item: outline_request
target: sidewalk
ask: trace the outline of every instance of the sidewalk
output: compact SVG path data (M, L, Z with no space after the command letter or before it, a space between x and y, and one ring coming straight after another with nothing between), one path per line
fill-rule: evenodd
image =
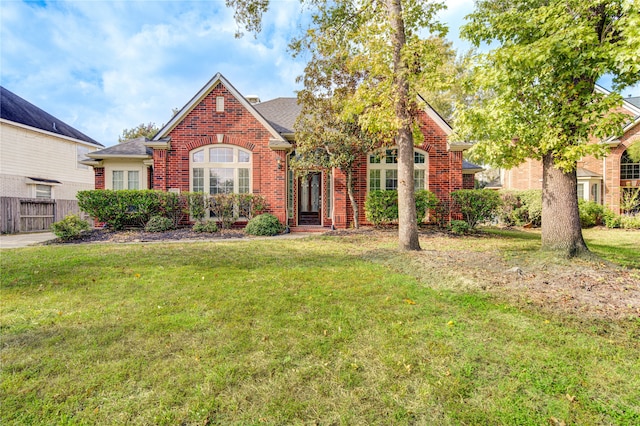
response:
M19 248L24 247L35 244L54 239L56 238L54 234L50 232L44 232L42 233L35 233L13 234L6 234L0 235L0 249Z

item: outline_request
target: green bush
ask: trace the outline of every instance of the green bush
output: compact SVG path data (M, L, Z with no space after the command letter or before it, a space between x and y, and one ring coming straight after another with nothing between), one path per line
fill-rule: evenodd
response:
M579 200L578 204L581 224L582 228L592 227L598 225L602 225L604 222L605 208L601 205L592 201Z
M271 236L279 234L284 230L284 226L280 222L274 215L267 213L253 217L247 224L245 228L245 233L257 236Z
M239 216L247 218L249 220L258 215L265 213L267 205L265 197L260 195L246 194L236 194L238 208L239 210Z
M192 231L196 232L207 233L214 233L218 232L218 227L215 221L209 220L207 221L199 221L194 224L192 228Z
M470 232L471 228L467 222L462 220L453 220L450 222L449 229L450 229L452 233L462 235Z
M210 197L209 202L209 206L211 213L215 216L215 220L218 221L218 224L221 229L230 229L239 217L237 212L236 205L237 197L233 194L217 194Z
M196 222L203 221L205 217L208 204L208 196L201 192L192 192L184 194L188 208L189 215L191 220Z
M640 215L632 216L623 215L621 216L620 217L620 226L625 229L640 229Z
M174 223L172 219L166 217L160 216L152 216L145 226L145 231L150 232L164 232L169 230L174 229Z
M376 190L368 192L365 202L365 218L376 227L384 223L392 223L398 220L398 192L395 190ZM432 192L425 190L419 190L415 192L416 210L417 221L422 223L428 211L438 207L438 199Z
M527 190L523 191L505 191L501 192L502 205L497 211L500 222L508 226L515 225L521 226L528 224L538 228L541 224L542 210L542 190Z
M416 210L418 223L421 223L425 218L427 214L430 210L435 210L438 205L438 199L435 194L427 190L419 190L415 192Z
M458 190L451 193L452 198L460 209L465 220L471 229L475 228L479 223L492 220L501 204L500 194L495 191L481 189L483 190Z
M80 218L78 215L70 214L60 221L56 222L51 225L51 231L59 238L64 241L68 241L72 239L76 238L82 234L82 232L87 231L91 228L90 224L86 221Z
M604 225L608 228L620 228L621 226L621 216L617 215L612 211L608 208L605 208L604 211L602 218Z
M114 230L120 230L128 227L143 228L153 216L162 216L169 217L175 225L181 220L187 207L185 198L177 194L159 191L149 190L93 190L78 192L77 197L80 209L84 211L99 221L105 223Z

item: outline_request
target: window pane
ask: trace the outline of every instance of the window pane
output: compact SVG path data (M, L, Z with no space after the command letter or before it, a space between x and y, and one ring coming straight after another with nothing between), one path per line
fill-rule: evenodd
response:
M288 210L289 218L293 218L294 202L294 173L291 169L288 172Z
M229 163L233 162L233 148L216 147L218 148L210 148L209 153L210 159L209 157L209 162L214 163Z
M245 163L250 162L250 154L244 151L238 150L238 162Z
M250 186L249 169L245 168L242 168L238 169L238 193L249 193L250 191Z
M385 189L388 190L397 190L397 169L387 169L389 170L385 170Z
M210 180L209 184L210 188L210 194L214 195L221 193L233 193L234 185L234 178L233 180L234 169L212 168L210 171Z
M120 190L124 189L124 171L113 171L112 174L112 188L115 190Z
M417 164L424 164L425 162L425 155L417 152L414 152L414 163Z
M414 188L416 191L425 189L425 170L423 169L415 169L414 172Z
M135 190L139 189L139 172L137 171L129 171L128 174L128 189L135 189Z
M386 154L385 161L387 164L397 164L397 150L393 149L395 150L386 150Z
M205 162L204 161L204 150L199 150L201 151L194 152L192 155L192 162L197 163Z
M379 164L381 161L380 156L372 154L369 157L369 163L374 164Z
M369 188L371 191L375 190L379 190L381 189L381 185L380 176L381 170L370 170Z
M194 168L193 171L193 192L204 192L204 169L202 168Z
M578 199L584 199L584 183L578 183L577 186L577 191Z
M37 185L35 186L36 192L36 198L51 198L51 186L47 185Z

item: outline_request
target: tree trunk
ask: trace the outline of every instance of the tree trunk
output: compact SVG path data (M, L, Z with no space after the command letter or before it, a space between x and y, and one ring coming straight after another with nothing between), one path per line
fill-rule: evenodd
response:
M548 153L543 158L542 227L542 249L557 251L569 257L574 257L589 251L583 239L578 206L576 170L566 173L554 167L554 157L552 153Z
M402 8L400 0L388 0L387 5L392 32L392 37L394 69L395 114L401 126L396 137L396 143L398 147L398 176L399 246L401 250L420 250L416 213L414 183L414 154L413 137L411 125L411 118L408 107L409 87L407 76L408 70L402 59L402 50L406 43L404 23L402 16Z
M353 212L354 218L353 224L355 229L359 229L359 208L356 200L354 196L353 181L353 171L351 167L347 172L347 189Z

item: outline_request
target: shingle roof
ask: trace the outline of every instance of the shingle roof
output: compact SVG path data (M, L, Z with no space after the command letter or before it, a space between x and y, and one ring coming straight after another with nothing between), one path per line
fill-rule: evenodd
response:
M287 98L281 97L253 105L256 110L281 134L294 133L294 125L296 120L302 109L298 103L297 98Z
M52 133L82 141L101 147L103 145L74 128L48 113L11 92L0 85L0 118L16 123L28 126Z
M463 171L466 170L475 170L479 172L480 171L484 170L483 167L475 164L463 159L462 167Z
M91 152L92 153L87 154L90 158L99 159L106 157L147 157L151 158L153 155L153 150L145 146L146 138L142 137L139 137L104 149Z
M640 108L640 96L636 96L638 97L630 97L624 98L625 101L639 108Z

